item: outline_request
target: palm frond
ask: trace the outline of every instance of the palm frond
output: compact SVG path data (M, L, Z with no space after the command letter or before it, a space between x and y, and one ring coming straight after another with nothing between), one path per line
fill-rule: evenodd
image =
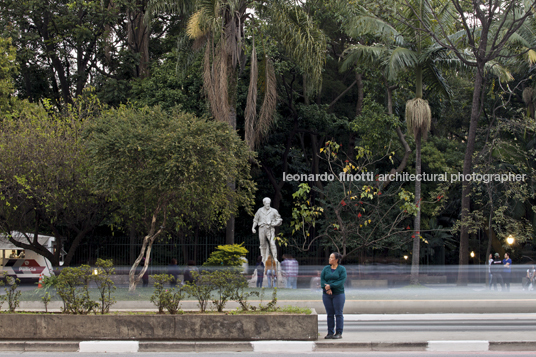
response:
M502 82L509 82L513 80L514 78L509 70L496 61L488 61L485 65L485 71L495 76Z
M245 140L249 147L253 150L255 142L255 130L254 125L256 117L257 95L257 91L258 69L257 57L255 45L253 39L253 45L251 57L250 79L248 91L247 101L245 111Z
M344 25L346 33L354 38L358 38L365 35L372 35L379 38L388 43L401 44L403 41L403 37L394 27L382 20L372 15L366 15L364 16L359 16L348 19Z
M186 15L191 13L195 11L195 1L187 0L150 0L147 5L147 9L145 13L145 17L144 19L146 23L150 23L153 18L157 15L167 13L181 15L181 14Z
M400 47L396 47L392 52L390 56L387 60L387 65L386 70L388 79L392 81L396 79L398 73L408 68L415 67L419 63L419 59L417 53L411 49Z
M255 145L258 145L267 134L273 121L275 111L277 102L277 87L275 71L271 60L265 55L265 86L263 89L264 93L264 97L255 131L256 134Z
M379 44L371 46L363 45L357 44L359 45L353 45L349 47L344 51L343 55L345 58L341 66L340 71L344 72L351 68L352 66L361 62L364 62L372 64L381 61L381 59L385 58L389 51L387 47Z
M308 86L307 91L310 93L320 88L322 81L322 72L326 59L327 38L325 35L314 22L312 18L301 7L289 5L286 1L274 0L272 6L268 7L271 17L271 21L268 25L272 28L272 32L276 38L281 44L286 52L299 66L307 75L308 81Z
M423 81L427 86L427 90L432 92L441 93L448 98L452 98L452 91L447 81L444 77L440 69L432 63L426 63L423 67Z
M203 11L199 10L190 17L187 24L186 31L186 32L191 39L197 39L205 35L206 31L202 29L203 23Z

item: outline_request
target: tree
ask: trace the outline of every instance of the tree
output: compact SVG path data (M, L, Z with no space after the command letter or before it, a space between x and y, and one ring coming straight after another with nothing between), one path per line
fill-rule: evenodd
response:
M413 195L401 187L393 184L385 191L375 187L374 182L385 178L374 177L373 170L374 161L372 153L363 147L357 147L357 162L352 162L338 158L340 145L330 141L320 150L324 158L329 164L331 177L323 192L323 199L318 199L322 206L311 204L309 196L311 189L307 184L300 184L299 189L293 194L294 202L291 225L293 234L298 233L299 239L283 239L283 243L288 243L302 250L309 250L315 241L323 239L325 245L333 247L346 258L364 248L380 249L387 247L392 249L403 245L407 230L402 227L402 222L416 214L418 208L412 203ZM390 117L384 114L384 122L377 123L381 130L392 125L389 121ZM311 236L312 228L319 224L316 236Z
M14 90L13 79L12 77L16 70L16 66L15 59L16 55L15 48L11 44L11 39L9 38L0 37L0 112L6 111L10 109Z
M249 175L249 159L253 157L245 144L226 124L197 118L193 115L174 110L168 113L157 107L137 109L123 107L108 111L88 129L85 136L94 171L95 190L112 195L121 204L123 214L129 221L136 220L145 234L140 253L130 270L129 290L133 291L148 267L153 242L168 230L181 227L195 219L202 227L221 226L241 205L250 213L255 187ZM236 190L231 190L226 183L234 179L237 183ZM145 264L137 276L136 269L144 257Z
M69 265L74 253L83 239L106 219L116 207L106 196L92 193L89 178L90 169L85 151L80 139L81 132L85 124L98 114L101 108L94 96L89 94L74 101L74 105L62 112L57 112L48 104L44 107L24 102L18 103L14 112L9 114L1 112L0 151L0 229L8 236L15 231L22 232L26 238L22 241L11 240L13 244L23 249L32 250L48 259L55 266L59 266L63 251L67 252L63 265ZM37 240L40 234L55 236L55 251L51 252Z
M463 176L472 174L476 133L483 106L483 95L485 87L485 68L488 63L498 58L516 54L510 53L505 53L509 41L513 36L522 37L523 33L518 31L523 27L525 22L532 18L536 0L518 1L488 0L484 2L472 0L451 0L453 9L442 15L431 6L430 15L435 25L432 27L410 0L403 0L419 20L419 25L416 30L423 31L428 34L441 46L453 52L463 64L475 69L474 86L469 127L463 169ZM466 285L468 280L466 268L469 255L468 248L469 228L468 223L471 210L471 185L465 180L462 185L461 218L459 260L458 285ZM452 35L446 26L445 19L448 23L454 21L461 30ZM425 5L430 6L431 0L423 0ZM471 53L471 57L467 57L467 50Z
M237 129L237 99L238 67L242 71L246 64L245 48L247 36L246 27L252 36L249 87L245 112L245 140L251 149L257 147L261 139L267 132L272 122L277 100L276 79L272 60L266 52L259 66L255 38L263 33L270 34L280 41L287 54L297 63L308 78L308 93L318 88L321 82L321 71L325 61L325 37L301 6L294 5L293 1L284 0L266 1L240 0L209 1L196 1L196 11L189 19L187 33L194 42L194 48L205 48L203 73L204 77L204 88L213 115L216 120L227 123L235 130ZM150 3L155 12L174 10L191 10L183 0L171 1L155 0ZM226 228L226 244L234 244L234 216L231 216ZM263 95L263 101L257 117L257 101L259 84ZM269 20L263 21L257 17L256 12ZM259 67L264 70L259 78ZM228 182L232 188L236 183Z
M33 82L43 80L42 76L46 76L46 84L47 90L51 90L55 100L60 104L60 99L65 103L71 103L74 97L81 95L90 78L91 70L97 67L97 55L100 43L104 38L106 25L115 21L115 13L113 9L108 7L110 0L105 1L97 0L59 0L45 1L37 0L23 1L8 0L0 2L0 13L6 29L13 38L13 43L17 48L17 56L23 83L22 87L27 97L37 100L42 93L35 93L36 87Z

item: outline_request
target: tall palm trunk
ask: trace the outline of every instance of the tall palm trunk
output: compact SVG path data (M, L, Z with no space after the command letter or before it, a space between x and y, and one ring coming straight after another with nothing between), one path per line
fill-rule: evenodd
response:
M419 208L416 215L414 219L414 235L413 242L412 263L410 283L413 285L417 285L419 282L419 272L420 250L420 235L421 213L420 205L421 195L421 184L420 180L415 180L415 200L416 204ZM421 166L421 133L419 132L415 138L416 144L416 161L415 165L416 177L421 174L422 169Z

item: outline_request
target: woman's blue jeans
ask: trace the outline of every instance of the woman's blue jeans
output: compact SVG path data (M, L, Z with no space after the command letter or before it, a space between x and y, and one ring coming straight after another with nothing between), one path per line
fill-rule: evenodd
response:
M323 294L323 303L327 314L328 334L334 334L335 333L342 334L343 330L344 320L343 316L343 312L345 301L345 294L332 295ZM336 329L334 332L335 324L335 317L336 319Z

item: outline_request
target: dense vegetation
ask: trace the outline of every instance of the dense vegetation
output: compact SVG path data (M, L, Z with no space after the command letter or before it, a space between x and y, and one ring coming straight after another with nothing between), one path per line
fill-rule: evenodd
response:
M2 232L22 231L30 233L20 248L36 250L57 266L64 248L67 266L80 243L92 239L96 231L110 235L119 230L143 239L144 246L131 270L132 282L139 281L149 263L151 244L160 237L201 231L224 235L227 244L240 243L250 236L251 209L268 196L285 219L277 240L297 255L323 257L325 251L338 250L351 262L366 263L369 256L397 263L402 255L412 253L415 280L423 259L438 264L469 264L470 250L481 252L477 262L484 262L490 251L512 250L517 261L536 244L536 187L536 82L533 76L536 59L534 0L353 0L196 0L83 0L19 1L5 0L0 5L0 221ZM55 254L47 253L37 240L37 234L54 235L59 243ZM457 283L464 285L468 278L461 269ZM510 248L505 241L510 234L517 240ZM144 261L144 268L135 276L136 266ZM410 175L424 175L420 182Z

